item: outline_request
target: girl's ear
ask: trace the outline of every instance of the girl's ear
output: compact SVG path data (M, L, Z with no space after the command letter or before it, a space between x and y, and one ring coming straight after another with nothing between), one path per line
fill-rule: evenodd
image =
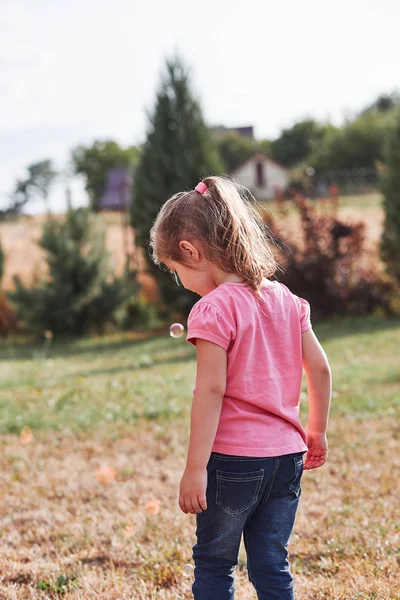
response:
M185 240L183 240L179 242L179 247L185 259L189 262L198 262L200 259L200 254L197 248L191 243Z

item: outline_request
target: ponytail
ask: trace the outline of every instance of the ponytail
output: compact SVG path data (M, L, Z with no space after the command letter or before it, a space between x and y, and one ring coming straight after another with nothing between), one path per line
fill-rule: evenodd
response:
M250 191L239 185L233 180L226 177L214 176L205 178L202 182L207 188L202 187L186 193L181 192L169 199L160 210L150 235L151 240L150 244L154 262L159 263L166 259L184 262L178 242L184 239L200 243L207 259L215 263L224 271L235 274L257 292L261 289L264 278L272 276L278 267L272 250L272 239L267 226L254 206L255 200Z
M216 237L221 239L222 245L225 251L225 262L230 271L238 275L256 291L261 289L264 278L272 276L278 268L271 247L272 239L267 226L254 206L256 201L247 188L240 186L231 179L212 176L203 180L209 189L210 199L217 205L220 218L217 227Z

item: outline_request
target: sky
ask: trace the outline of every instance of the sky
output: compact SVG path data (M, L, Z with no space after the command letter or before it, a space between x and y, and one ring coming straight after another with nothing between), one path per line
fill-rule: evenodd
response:
M89 144L96 139L114 139L122 145L138 144L145 140L148 115L154 105L156 91L166 58L178 53L190 68L193 88L209 124L231 126L254 125L256 138L273 138L297 120L308 117L340 123L374 100L380 94L400 90L400 2L396 0L337 0L333 4L314 0L202 0L196 3L185 0L51 0L0 0L0 9L0 207L7 205L16 177L24 178L27 164L51 157L62 173L49 198L54 212L65 209L65 187L71 150L79 144ZM87 203L82 180L72 178L72 204L79 205ZM45 208L40 201L30 205L29 212L42 212Z

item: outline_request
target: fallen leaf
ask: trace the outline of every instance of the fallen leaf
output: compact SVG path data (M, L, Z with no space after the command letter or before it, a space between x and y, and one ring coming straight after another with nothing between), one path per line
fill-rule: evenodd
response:
M129 537L132 535L133 529L133 525L131 521L128 521L128 522L125 528L124 533L125 537Z
M150 515L156 515L158 514L160 509L161 503L159 500L153 498L148 500L145 505L145 512Z
M115 468L109 466L105 466L97 470L95 475L97 480L102 483L110 483L114 481L115 481L116 476L116 472Z
M20 437L20 441L21 445L25 445L31 442L34 438L33 434L30 428L28 427L24 427L21 431Z

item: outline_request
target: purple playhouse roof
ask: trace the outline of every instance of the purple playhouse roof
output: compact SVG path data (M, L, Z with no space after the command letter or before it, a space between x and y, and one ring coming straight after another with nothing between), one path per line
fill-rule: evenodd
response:
M127 168L114 168L109 170L106 180L106 185L98 203L97 208L99 210L123 210L127 208L130 202L130 192L133 172Z

